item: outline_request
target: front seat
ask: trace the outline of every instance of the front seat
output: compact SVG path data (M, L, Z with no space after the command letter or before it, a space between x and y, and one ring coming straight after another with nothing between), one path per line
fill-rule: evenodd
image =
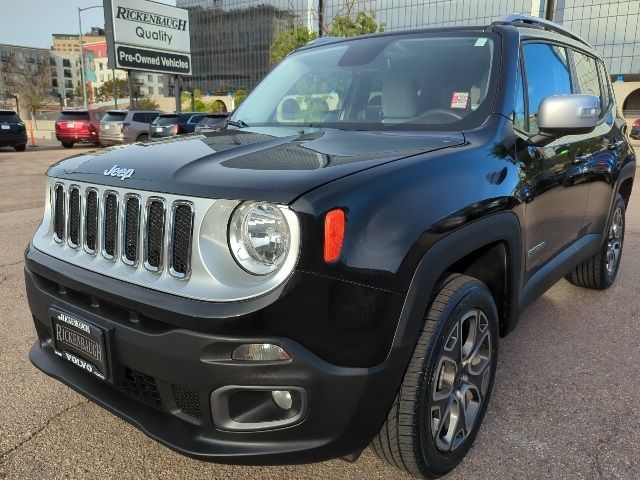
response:
M389 76L383 81L382 92L382 103L383 123L403 123L417 116L417 101L415 87L411 79L405 77Z

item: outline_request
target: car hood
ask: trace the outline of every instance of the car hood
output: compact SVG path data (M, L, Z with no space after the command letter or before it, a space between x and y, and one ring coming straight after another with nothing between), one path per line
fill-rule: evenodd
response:
M407 132L360 132L336 130L298 131L288 128L254 128L238 130L228 130L184 136L162 141L107 148L68 158L52 166L47 173L53 177L104 185L198 197L272 201L287 204L306 192L331 181L381 164L422 153L462 144L464 140L463 133Z

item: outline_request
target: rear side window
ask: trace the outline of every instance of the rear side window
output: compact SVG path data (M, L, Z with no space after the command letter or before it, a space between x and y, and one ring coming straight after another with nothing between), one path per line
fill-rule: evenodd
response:
M203 115L195 115L191 117L188 122L190 124L197 124L203 117Z
M555 45L540 43L528 43L523 46L527 91L529 125L528 130L533 133L538 133L537 120L537 114L540 103L545 98L552 95L565 94L571 94L571 84L569 64L566 49Z
M133 121L138 122L145 123L146 121L146 114L142 113L134 113L132 119Z
M579 52L574 52L574 60L577 83L577 93L593 95L601 97L600 85L597 68L597 63L595 59Z
M16 122L20 122L21 121L19 117L15 112L11 111L0 111L0 123Z
M89 120L89 114L90 113L86 112L62 111L58 119L59 120L67 121L72 120Z
M107 122L123 122L126 116L126 112L107 112L107 113L102 119L102 121Z

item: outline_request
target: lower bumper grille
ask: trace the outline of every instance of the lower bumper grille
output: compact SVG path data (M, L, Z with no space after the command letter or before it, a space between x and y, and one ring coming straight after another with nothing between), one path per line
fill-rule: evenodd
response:
M124 376L116 385L116 387L131 396L147 404L156 408L162 408L162 402L156 381L154 377L148 375L130 368L126 366Z

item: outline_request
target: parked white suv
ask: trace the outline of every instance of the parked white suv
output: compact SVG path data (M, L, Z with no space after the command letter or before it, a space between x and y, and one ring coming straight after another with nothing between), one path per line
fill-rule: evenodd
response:
M122 110L109 110L100 122L100 140L103 145L107 146L112 145L146 141L149 137L150 125L160 112L156 111Z

